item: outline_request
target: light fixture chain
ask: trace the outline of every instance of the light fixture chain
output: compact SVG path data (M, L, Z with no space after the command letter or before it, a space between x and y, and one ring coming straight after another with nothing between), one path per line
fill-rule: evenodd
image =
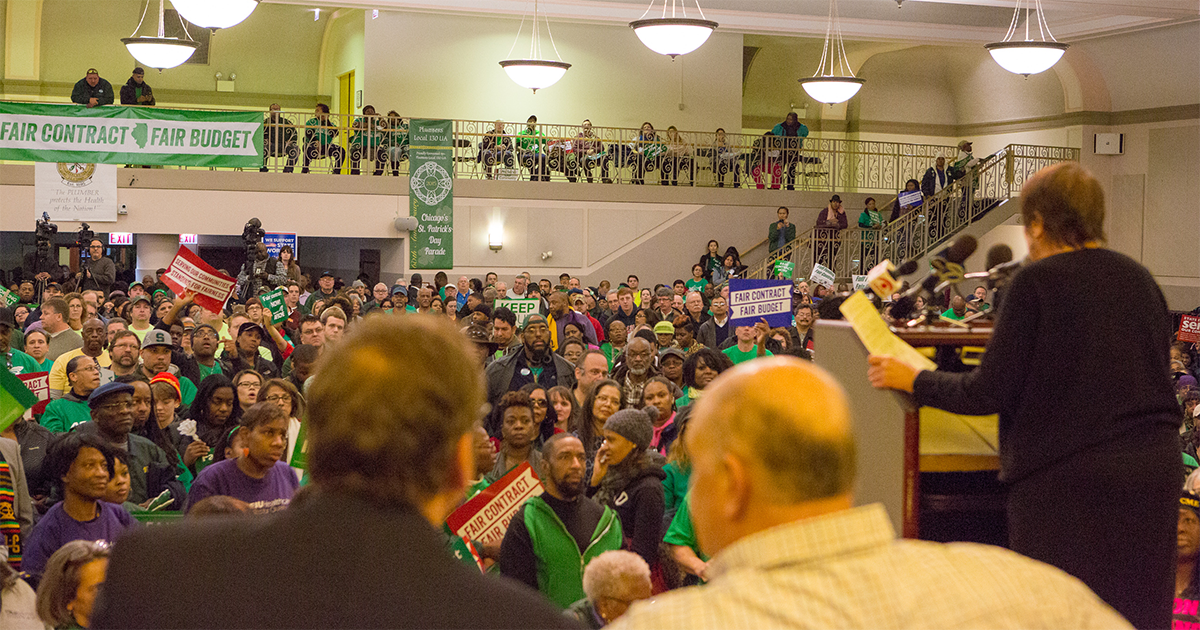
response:
M148 8L152 0L146 0L143 12L139 23L130 37L136 37L141 27L144 22L145 17L148 11Z
M157 35L160 39L165 37L164 19L165 9L165 0L159 0L160 2L158 26Z
M516 45L520 38L520 35L522 31L524 22L527 16L528 12L528 5L526 5L526 10L523 14L521 24L520 22L518 33L510 50L507 56L507 58L511 59L513 50L514 50Z

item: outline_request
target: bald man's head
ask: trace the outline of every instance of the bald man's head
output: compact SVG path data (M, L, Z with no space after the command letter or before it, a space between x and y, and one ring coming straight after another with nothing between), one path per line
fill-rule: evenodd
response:
M854 482L856 453L848 404L842 388L828 373L811 363L790 357L774 357L745 363L722 374L707 387L694 412L685 439L693 460L692 514L703 550L712 555L738 538L797 518L798 514L814 515L809 507L831 499L848 506Z

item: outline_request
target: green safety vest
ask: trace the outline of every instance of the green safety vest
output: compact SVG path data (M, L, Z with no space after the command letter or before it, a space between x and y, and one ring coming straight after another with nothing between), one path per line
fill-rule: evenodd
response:
M575 602L586 597L582 585L583 572L587 563L603 552L622 549L623 537L620 521L615 512L607 506L585 551L581 554L575 540L550 506L539 497L532 497L525 503L524 523L529 532L535 557L539 559L537 572L539 591L549 599L565 609Z

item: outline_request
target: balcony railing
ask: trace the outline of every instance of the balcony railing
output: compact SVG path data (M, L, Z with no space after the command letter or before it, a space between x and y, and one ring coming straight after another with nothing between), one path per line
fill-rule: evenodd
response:
M919 259L1006 200L1019 195L1025 181L1040 169L1064 161L1079 161L1080 150L1071 148L1018 145L1010 146L986 158L960 178L897 219L878 229L852 228L844 230L814 228L770 254L763 260L747 269L744 278L769 278L778 260L791 260L797 277L804 276L818 263L830 268L838 278L847 279L854 275L863 275L882 260L901 261ZM883 214L889 216L894 200L880 207ZM848 209L852 223L857 214Z
M484 179L639 184L876 193L901 189L907 179L916 178L941 154L951 158L957 149L948 146L847 140L816 137L798 138L732 133L719 138L716 132L657 130L650 134L631 128L538 124L532 136L525 123L458 120L454 121L454 176L459 179ZM290 111L265 115L263 171L378 176L408 176L409 119L398 115L345 115ZM230 170L211 167L164 167L189 169Z

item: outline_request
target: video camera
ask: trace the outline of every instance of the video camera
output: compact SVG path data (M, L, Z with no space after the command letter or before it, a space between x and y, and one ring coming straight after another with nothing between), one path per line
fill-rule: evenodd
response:
M90 228L89 224L84 221L79 229L77 235L76 247L79 249L79 263L81 272L87 269L91 262L90 249L90 243L95 237L95 233Z
M248 248L256 245L263 240L266 234L262 227L260 220L256 218L252 218L246 224L242 236L243 241Z
M57 234L58 228L56 224L50 222L48 212L43 212L43 218L37 220L35 234L39 247L43 247L43 243L48 245L54 235Z
M266 234L259 218L252 218L245 224L242 236L246 249L246 256L244 267L247 277L246 281L242 286L238 296L239 301L244 302L257 293L258 280L254 274L255 265L257 258L257 247L263 240Z

